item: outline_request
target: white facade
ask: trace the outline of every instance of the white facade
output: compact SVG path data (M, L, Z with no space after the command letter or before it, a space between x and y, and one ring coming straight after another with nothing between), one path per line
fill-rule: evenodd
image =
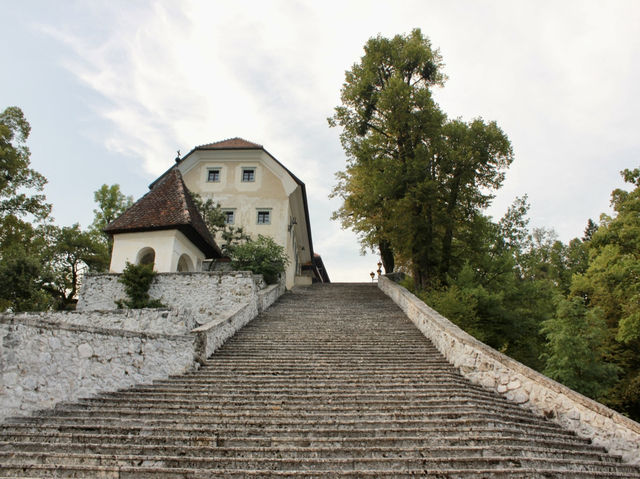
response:
M201 271L204 255L183 233L176 229L151 231L115 234L110 267L110 273L121 273L128 262L135 264L146 263L154 263L154 270L160 272L174 272Z
M297 284L310 284L312 280L311 271L303 273L301 266L312 262L307 218L302 187L287 170L263 149L195 149L184 158L177 166L189 190L198 193L205 199L211 198L229 213L229 219L233 225L243 227L244 231L254 237L260 234L271 237L279 244L284 247L290 262L286 271L286 287L290 288Z

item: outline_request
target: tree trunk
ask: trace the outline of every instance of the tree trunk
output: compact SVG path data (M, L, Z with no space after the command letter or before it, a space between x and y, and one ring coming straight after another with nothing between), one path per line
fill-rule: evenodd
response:
M390 245L389 241L383 239L380 241L379 246L380 253L385 273L386 274L393 273L395 264L394 259L394 255Z

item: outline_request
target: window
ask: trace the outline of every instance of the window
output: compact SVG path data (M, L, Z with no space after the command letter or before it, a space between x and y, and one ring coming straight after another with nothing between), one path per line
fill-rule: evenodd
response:
M243 168L242 171L242 182L254 182L255 180L255 168Z
M220 169L218 168L211 168L213 169L208 169L207 177L207 181L210 182L219 182L220 180Z
M268 210L259 210L257 213L257 224L270 224L270 211Z
M153 265L155 260L155 252L153 248L149 247L145 247L138 252L136 262L137 265L144 265L149 264Z
M234 220L235 214L234 210L225 210L223 212L225 216L225 224L232 225L234 224Z

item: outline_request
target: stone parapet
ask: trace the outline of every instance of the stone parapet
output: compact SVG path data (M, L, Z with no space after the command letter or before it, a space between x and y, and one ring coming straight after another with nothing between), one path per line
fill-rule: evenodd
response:
M164 291L164 298L174 298L175 309L114 310L0 314L0 420L10 416L22 415L66 401L71 401L98 393L112 391L186 372L202 362L240 329L273 303L285 291L284 282L261 289L255 286L255 279L249 272L216 274L180 273L189 276L182 279L171 277L158 290ZM99 275L88 281L101 292L85 292L84 307L107 304L106 297L118 289L117 275ZM175 300L177 294L189 285L192 289L187 293L190 298L198 298L195 309ZM223 310L216 302L216 298L227 298ZM172 284L179 290L168 294ZM211 301L208 311L205 306L207 298Z
M158 273L149 290L150 297L160 300L167 308L182 311L194 317L198 324L204 324L210 321L227 315L252 298L260 289L262 278L255 278L251 272L234 271L228 272L211 272L175 273ZM110 274L90 274L85 277L81 288L77 307L77 311L102 310L117 310L116 301L126 297L123 286L118 280L120 274L108 273Z
M174 335L187 334L193 329L199 326L194 317L179 310L144 308L146 309L125 309L94 311L55 311L22 313L16 314L14 318L21 319L41 320L48 323L84 326L95 328L112 329L123 331L138 332L150 334L163 334Z
M594 444L604 447L611 453L622 456L624 461L634 464L640 463L640 424L588 398L504 355L477 340L431 308L403 287L385 277L381 277L378 282L379 288L393 300L436 347L462 374L474 383L497 392L514 402L556 422L582 437L591 439Z
M224 317L219 318L193 330L193 333L197 335L195 350L195 358L199 363L203 363L210 356L241 328L247 324L261 312L268 308L277 298L285 292L284 282L269 286L264 290L259 292L254 301L239 307L236 311L230 313Z
M193 366L194 335L167 335L113 330L46 320L42 318L2 314L0 320L0 419L10 416L26 414L35 410L54 406L58 402L73 400L105 391L112 391L176 374L183 373Z

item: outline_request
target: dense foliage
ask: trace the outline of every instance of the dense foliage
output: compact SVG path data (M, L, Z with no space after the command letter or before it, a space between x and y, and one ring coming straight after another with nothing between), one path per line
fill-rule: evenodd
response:
M51 208L42 192L47 179L30 167L30 151L26 145L31 127L18 107L8 107L0 115L0 310L22 311L72 308L82 275L88 271L101 271L108 267L110 248L107 240L99 230L82 231L77 224L67 227L53 226L50 214ZM105 185L103 189L114 191Z
M264 279L267 284L272 284L277 283L281 275L284 271L289 261L283 247L275 242L272 238L261 235L255 240L250 240L233 247L231 254L233 268L239 270L247 270L251 271L255 274L262 274Z
M117 280L123 284L127 298L116 301L116 305L120 308L138 309L143 308L159 308L164 306L159 300L150 298L149 289L157 274L153 269L153 264L143 264L135 265L127 262L123 272Z
M234 247L251 239L249 235L245 233L242 227L227 224L225 214L220 205L211 198L203 199L198 193L190 192L193 200L207 227L214 237L221 248L222 253L226 256L231 256Z

